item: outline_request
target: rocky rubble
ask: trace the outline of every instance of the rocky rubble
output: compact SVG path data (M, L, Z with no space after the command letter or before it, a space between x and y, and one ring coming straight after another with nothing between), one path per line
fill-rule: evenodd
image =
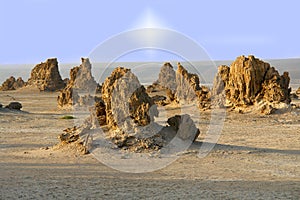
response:
M41 62L43 63L38 64L32 69L30 78L28 80L27 85L36 87L41 91L57 91L64 88L65 84L61 77L61 76L58 69L58 62L56 58L51 58L46 60L46 62Z
M283 103L288 104L291 102L290 95L291 90L289 87L290 78L288 72L284 72L283 75L279 75L278 71L268 63L265 62L258 59L253 56L240 56L232 63L230 67L224 66L220 66L216 75L212 93L216 99L219 99L219 104L235 107L244 108L254 105L258 105L262 106L261 111L268 110L267 114L273 112L273 108L276 104ZM220 101L220 94L225 95L226 101L225 103L224 100Z
M6 81L4 81L0 87L0 91L2 91L15 90L20 88L26 85L25 84L25 83L21 77L18 77L16 80L15 77L11 76L10 78L6 79Z

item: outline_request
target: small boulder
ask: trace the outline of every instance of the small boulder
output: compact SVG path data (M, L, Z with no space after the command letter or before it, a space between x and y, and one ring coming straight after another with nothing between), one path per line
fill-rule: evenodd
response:
M8 104L5 108L16 110L21 110L22 106L22 104L18 102L10 102L9 105Z

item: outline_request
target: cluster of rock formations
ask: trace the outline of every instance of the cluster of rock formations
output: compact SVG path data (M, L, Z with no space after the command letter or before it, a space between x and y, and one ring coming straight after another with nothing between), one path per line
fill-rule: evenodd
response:
M46 60L46 62L41 62L43 63L38 64L32 69L30 77L27 82L27 85L36 87L41 91L57 91L64 88L65 86L65 82L63 81L59 72L58 66L58 62L56 58L51 58Z
M166 90L166 98L158 97L154 97L154 99L158 99L159 105L163 105L167 104L171 102L184 103L193 103L197 102L198 107L201 109L205 109L210 108L210 89L204 86L200 86L200 80L197 74L190 73L178 62L177 67L176 73L173 67L170 63L165 63L162 67L159 74L158 80L147 88L150 93L154 91L163 89Z
M21 77L16 78L12 76L10 77L4 81L0 87L0 89L1 91L16 90L26 85L25 84L25 83Z
M148 94L144 86L140 84L138 78L132 73L130 69L119 67L112 72L110 76L106 78L102 86L101 95L102 98L95 102L95 106L90 108L91 112L91 116L86 121L85 127L92 129L96 127L95 122L101 126L105 125L108 129L106 135L117 147L131 151L138 152L157 150L161 148L169 142L175 137L178 137L180 140L193 142L198 136L200 132L189 115L177 115L167 120L168 126L162 126L156 123L154 119L158 114L157 106L153 100ZM71 137L72 130L67 133L68 137L63 136L60 138L77 138L75 137ZM84 133L78 129L80 131L73 131L74 134L79 135ZM62 142L66 142L65 140L61 140ZM81 129L85 131L87 129Z
M81 65L70 69L70 79L62 80L59 72L57 59L53 58L35 66L27 83L20 78L9 77L2 85L0 90L14 90L26 86L33 86L38 87L40 91L60 91L57 101L59 108L72 108L76 106L87 106L91 114L82 126L67 129L59 136L61 143L79 145L83 152L87 152L86 146L89 130L102 126L106 126L108 130L106 135L117 147L136 152L157 150L163 147L176 137L184 141L193 142L198 136L200 132L189 115L176 115L166 120L167 126L162 126L154 121L159 114L157 106L164 106L171 103L175 105L184 104L195 104L201 109L209 109L213 107L231 107L242 112L257 108L261 113L270 114L283 105L288 105L291 101L291 90L289 86L290 78L288 72L284 72L282 76L273 66L252 56L240 56L230 66L220 65L215 77L212 90L207 87L200 85L200 80L197 74L190 73L178 62L176 72L170 63L165 63L161 68L157 81L145 89L138 79L129 69L121 67L114 69L110 76L106 78L101 87L92 76L92 66L88 58L81 58ZM21 110L22 105L17 102L13 102L5 108ZM166 95L152 95L157 91L164 91ZM295 93L300 96L300 87ZM87 138L82 139L83 135Z
M219 67L218 72L215 78L212 93L214 96L214 103L216 103L220 106L228 106L242 108L246 108L250 106L257 105L261 105L261 112L267 114L271 114L280 103L288 104L291 102L290 95L291 90L289 87L290 78L288 72L284 72L281 76L278 71L268 63L262 61L252 56L244 57L246 56L240 56L232 63L230 67L224 65Z

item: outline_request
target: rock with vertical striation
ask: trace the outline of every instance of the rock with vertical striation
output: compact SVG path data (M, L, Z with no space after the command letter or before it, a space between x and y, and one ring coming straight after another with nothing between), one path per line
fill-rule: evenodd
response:
M284 72L281 76L275 68L270 66L270 64L258 59L251 55L247 57L243 56L238 57L231 65L230 67L224 66L219 67L218 73L215 78L213 89L213 95L218 95L222 93L222 88L223 86L226 97L226 100L229 106L238 107L248 107L259 103L260 102L266 102L270 104L276 104L283 103L288 104L291 102L290 95L291 89L289 88L289 84L290 80L288 72ZM271 113L274 111L268 105L263 108L271 111L265 113Z
M153 101L148 95L144 87L139 82L137 78L129 69L118 67L113 71L109 77L107 77L103 84L102 91L102 97L104 102L106 106L106 110L107 114L106 118L108 126L112 128L120 128L126 130L132 129L134 125L135 126L144 126L149 124L153 120L153 116L155 112L156 107L150 108L155 105Z
M52 59L47 59L47 61L37 65L32 69L30 79L29 77L27 85L36 87L41 91L57 91L64 88L65 84L61 77L61 76L58 69L58 62L56 58L50 58Z
M24 85L25 87L25 83L21 77L18 77L16 80L14 76L11 76L11 77L5 80L0 87L1 92L2 91L15 90L23 87Z
M88 58L81 58L82 64L79 66L75 67L70 70L70 79L68 80L64 79L66 80L63 81L68 83L66 87L62 90L61 91L57 99L59 109L60 108L67 109L71 108L76 104L83 106L83 104L90 105L91 105L91 102L95 102L93 98L90 94L94 95L96 92L97 87L99 87L97 83L92 75L91 68L92 67ZM84 93L84 95L80 97L80 93Z

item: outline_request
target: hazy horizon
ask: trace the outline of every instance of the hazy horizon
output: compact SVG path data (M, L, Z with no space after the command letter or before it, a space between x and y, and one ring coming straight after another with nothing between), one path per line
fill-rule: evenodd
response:
M103 82L113 69L119 66L127 67L132 69L133 73L135 73L140 80L140 82L144 84L153 82L157 79L160 68L165 62L169 62L173 65L176 70L178 61L170 61L136 62L125 61L123 62L116 62L112 63L104 62L97 62L95 63L91 62L92 66L92 72L97 82ZM200 80L202 84L211 84L216 73L219 65L229 65L235 60L218 60L214 61L188 61L190 62L180 61L182 65L187 68L191 72L196 73L200 76ZM289 72L291 79L291 84L298 85L300 86L300 72L299 68L300 62L300 58L294 58L290 59L269 59L263 60L269 63L277 69L281 74L285 71ZM11 76L14 76L15 78L20 77L26 82L30 76L31 71L37 63L35 64L18 64L0 65L1 70L0 79L1 85L5 80ZM59 63L59 70L62 78L69 78L70 69L81 64L80 61L76 63Z

